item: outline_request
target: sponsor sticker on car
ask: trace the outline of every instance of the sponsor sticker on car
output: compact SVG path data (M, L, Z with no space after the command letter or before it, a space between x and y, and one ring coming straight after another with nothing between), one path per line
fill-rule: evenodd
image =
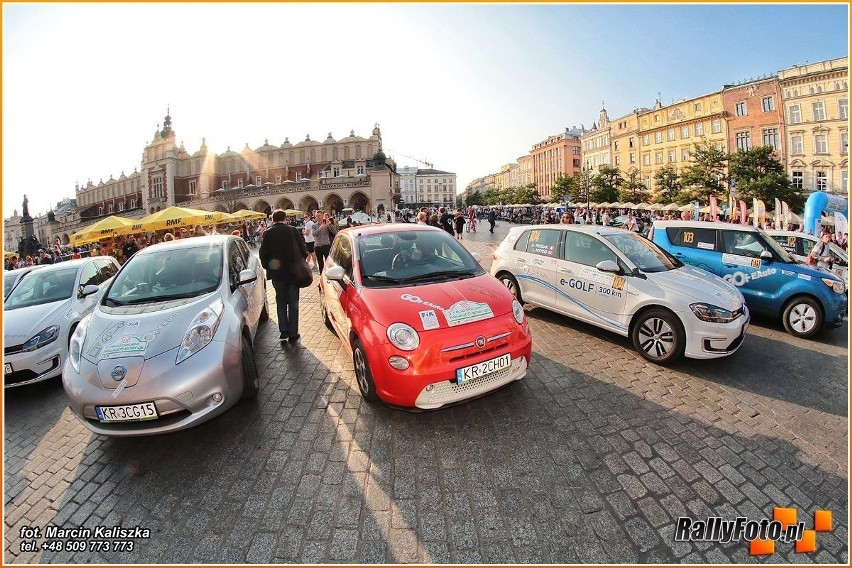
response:
M12 365L9 363L5 363L4 366L4 374L11 374L13 371Z

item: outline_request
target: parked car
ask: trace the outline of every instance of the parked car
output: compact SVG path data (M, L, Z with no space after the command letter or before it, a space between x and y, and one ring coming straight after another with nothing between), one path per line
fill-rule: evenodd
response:
M780 246L799 262L807 263L807 256L816 244L821 241L817 236L800 232L777 230L768 230L765 232L778 242ZM848 253L834 243L829 243L829 249L833 262L831 272L843 279L848 284L849 280Z
M35 265L6 271L3 272L4 294L4 301L8 297L12 290L20 281L25 275L37 269L44 267L46 265Z
M260 322L268 318L265 273L243 239L226 234L159 243L137 251L122 267L91 314L81 322L71 339L70 353L62 377L72 411L92 432L112 436L146 435L186 429L218 416L242 399L257 396L259 384L253 345Z
M771 237L762 230L755 227L744 225L695 221L655 221L650 239L683 262L694 265L722 277L739 288L752 311L780 318L787 332L797 337L810 338L824 326L840 327L847 308L846 285L842 279L825 271L798 262Z
M102 256L94 258L66 261L52 265L44 265L24 276L4 301L4 388L26 385L60 376L68 353L69 341L80 321L91 312L102 290L120 267L114 258Z
M340 231L334 240L320 284L323 319L352 356L359 390L367 401L380 400L394 406L424 409L434 409L485 394L525 376L530 362L532 340L524 310L514 297L480 266L477 260L457 241L441 229L404 223L355 227Z
M740 293L732 286L704 271L685 266L640 235L623 229L581 225L541 225L522 228L512 228L495 252L491 271L520 301L534 304L630 338L637 351L647 360L660 364L670 363L683 355L690 358L707 359L730 355L741 346L749 321L749 312Z

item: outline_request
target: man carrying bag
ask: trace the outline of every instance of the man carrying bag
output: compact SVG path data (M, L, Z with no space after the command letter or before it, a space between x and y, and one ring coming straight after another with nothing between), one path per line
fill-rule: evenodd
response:
M304 284L304 270L307 269L308 278L313 279L305 259L308 255L307 248L298 230L286 223L286 213L282 210L275 210L272 215L273 226L266 230L259 252L261 263L273 285L276 296L278 323L281 340L288 339L291 345L297 345L300 337L298 330L299 314L299 288L310 285L310 281Z

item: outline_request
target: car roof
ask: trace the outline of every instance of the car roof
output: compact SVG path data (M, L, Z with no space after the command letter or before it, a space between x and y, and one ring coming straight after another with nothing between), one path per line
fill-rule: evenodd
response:
M655 220L653 223L655 227L693 227L730 230L751 231L756 232L760 229L752 225L748 225L720 222L699 221L691 220L687 221L681 220Z
M53 264L39 265L41 271L48 272L69 269L79 269L81 266L99 258L111 258L113 257L101 256L96 256L80 259L76 259L63 261Z
M164 241L141 249L133 255L141 254L145 255L170 250L176 250L194 248L201 246L207 246L222 247L229 241L237 240L237 237L230 235L218 235L195 236L169 241Z
M340 233L351 234L356 237L383 234L412 231L435 232L445 232L443 229L431 226L411 223L393 223L389 224L379 224L355 226L341 229Z
M44 268L49 265L34 265L28 266L11 270L4 270L4 274L9 275L25 274L31 271Z
M587 234L594 234L603 236L613 234L632 233L629 230L617 227L605 227L601 225L569 224L540 224L536 225L525 225L512 227L509 231L516 232L531 229L554 229L572 231Z

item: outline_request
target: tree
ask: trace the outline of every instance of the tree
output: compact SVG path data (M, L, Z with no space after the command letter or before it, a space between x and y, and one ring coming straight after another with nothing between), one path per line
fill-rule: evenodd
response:
M626 173L627 177L623 182L621 191L619 193L619 200L626 202L641 203L645 202L648 198L649 193L647 188L640 178L640 173L637 168L631 167Z
M728 155L706 141L702 144L695 143L691 163L680 175L680 182L688 193L690 199L695 199L707 203L711 195L727 195L726 183L727 179L725 172Z
M667 164L656 171L654 175L655 179L655 184L658 190L652 199L656 203L661 203L666 204L673 203L684 204L689 201L689 197L684 191L678 174L674 166L670 164Z
M561 174L555 182L551 190L551 194L557 197L561 201L565 195L569 195L572 202L578 202L581 189L578 177L574 177Z
M512 203L521 204L530 204L535 205L541 202L541 200L538 192L533 184L530 184L526 186L518 188L511 188L514 190L512 196L513 200Z
M502 202L501 196L499 191L496 188L490 187L485 190L483 195L483 199L487 205L496 205Z
M769 207L773 205L775 197L786 202L792 209L801 210L805 200L804 196L793 188L781 162L776 157L774 148L770 146L762 146L744 151L741 150L729 156L729 170L731 179L736 180L739 197L750 203L753 198L761 199Z
M482 193L478 189L471 194L468 195L466 201L465 206L477 205L486 205L485 199Z
M624 181L618 168L608 166L604 166L599 170L597 175L593 177L591 182L592 188L590 201L599 202L615 202L618 198L619 191Z

